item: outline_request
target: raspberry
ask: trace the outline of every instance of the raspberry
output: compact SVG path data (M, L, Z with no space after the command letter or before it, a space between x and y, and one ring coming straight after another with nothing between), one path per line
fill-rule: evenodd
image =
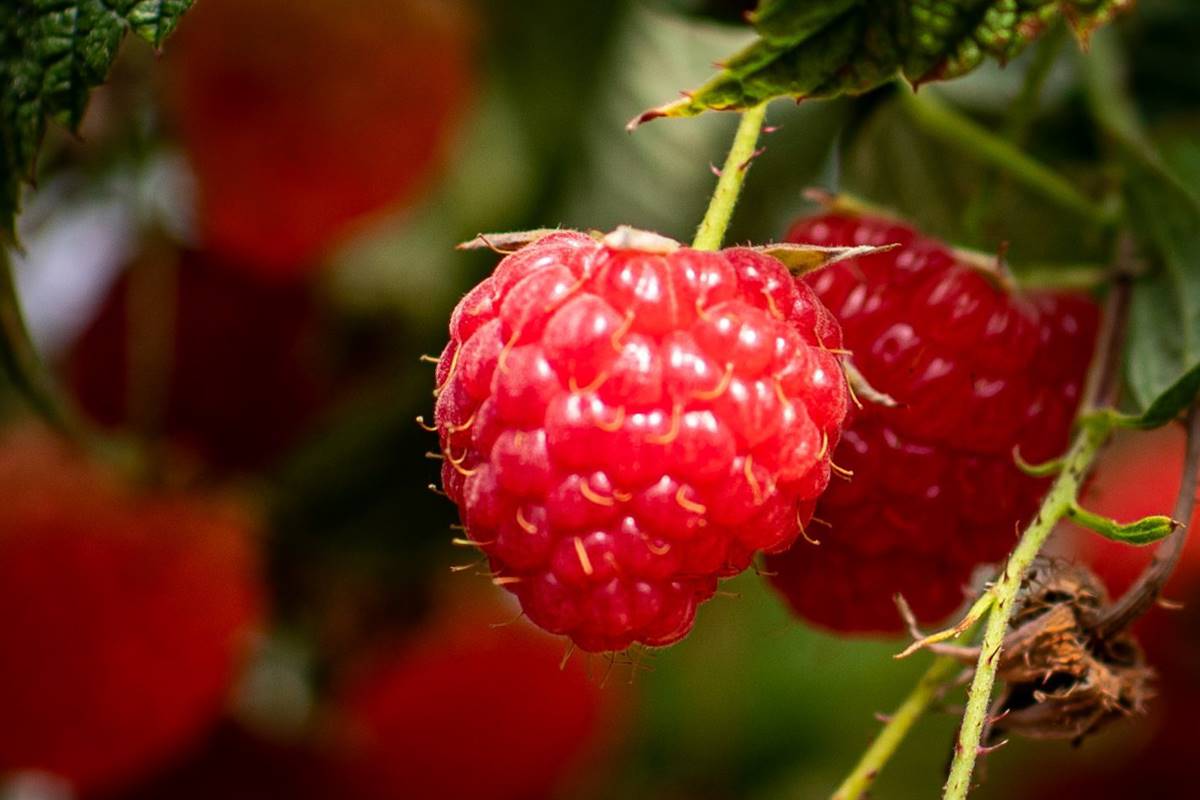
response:
M351 6L326 0L205 0L186 17L166 54L166 102L197 178L200 229L206 245L272 277L285 278L317 267L326 250L353 232L367 215L416 199L428 184L468 99L472 78L470 17L463 4L446 0L359 0Z
M344 687L337 701L335 736L343 771L340 795L365 800L399 800L403 798L481 798L504 800L566 796L564 784L604 754L608 732L618 728L619 709L614 707L612 690L602 690L578 657L562 664L562 645L520 623L498 631L479 619L469 619L438 625L405 645L386 647ZM497 721L503 721L503 734L497 731Z
M977 269L960 262L949 248L903 225L877 218L828 215L799 221L787 235L790 241L824 245L901 244L899 249L839 263L806 279L842 324L847 345L866 380L901 403L894 410L877 405L852 410L833 462L854 472L851 481L836 480L817 506L816 518L828 523L819 548L798 547L769 561L773 582L800 616L832 630L844 632L894 632L903 627L892 597L902 593L920 621L938 621L959 606L974 566L1002 558L1016 541L1015 527L1031 518L1048 483L1022 474L1013 463L1013 445L1031 462L1058 456L1065 447L1093 345L1097 319L1096 307L1085 298L1043 293L1006 294Z
M174 495L135 496L107 475L35 432L8 433L0 442L0 704L0 772L35 770L66 778L81 794L121 788L179 754L219 718L229 688L260 612L256 559L249 546L250 524L245 514L227 504Z
M529 618L551 632L565 634L586 651L620 650L635 642L661 646L682 639L693 623L697 605L712 596L718 579L744 570L756 551L778 551L792 544L829 479L829 453L837 441L848 400L840 365L828 349L841 346L838 325L805 285L795 283L782 263L748 248L711 253L665 247L661 253L624 247L612 235L602 243L580 233L560 231L509 256L459 303L450 321L451 338L439 362L436 419L444 456L443 481L473 539L489 557L497 582L516 594Z
M158 426L148 433L166 435L174 446L220 469L253 470L270 465L299 440L331 398L334 379L320 345L328 330L310 285L264 281L242 265L206 252L187 251L166 256L179 259L176 265L154 262L134 264L131 271L173 270L174 278L164 297L152 298L169 306L168 349L155 360L134 362L135 372L129 367L145 337L145 296L138 294L140 275L128 274L115 284L94 319L69 351L64 370L77 400L92 419L110 428ZM130 375L151 373L151 391Z

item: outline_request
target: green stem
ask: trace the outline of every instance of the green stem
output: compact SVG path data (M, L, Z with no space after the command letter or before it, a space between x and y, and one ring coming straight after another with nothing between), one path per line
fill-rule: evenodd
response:
M994 598L984 631L978 663L968 693L968 699L948 779L944 789L943 800L962 800L967 797L983 731L985 727L1002 644L1019 590L1027 570L1058 522L1066 516L1074 503L1084 478L1110 431L1107 425L1089 424L1082 427L1064 461L1064 467L1048 493L1035 519L1026 529L991 591Z
M762 103L743 112L731 147L705 215L698 229L692 246L698 250L719 250L722 244L744 182L745 176L754 157L759 136L765 117L766 103Z
M919 95L907 90L900 90L901 104L912 120L932 136L963 151L985 163L997 168L1047 199L1077 214L1097 226L1107 227L1115 223L1112 215L1081 193L1066 179L1027 155L1017 146L936 100L927 91Z
M79 421L58 396L53 383L31 340L21 307L7 250L0 244L0 365L14 387L24 398L30 407L56 429L73 438L81 438L84 429Z
M830 800L859 800L869 789L882 769L891 758L910 730L938 696L939 692L961 667L958 661L948 656L940 656L935 659L910 693L890 717L879 734L832 796Z
M1076 425L1077 435L1062 462L1061 470L1044 499L1036 516L1026 529L988 593L992 598L975 671L967 696L967 702L942 800L964 800L969 792L972 775L985 728L1002 645L1024 576L1058 522L1069 515L1075 505L1083 481L1104 442L1120 422L1120 415L1108 411L1115 401L1119 386L1118 375L1128 311L1129 282L1118 280L1109 293ZM1131 240L1124 235L1117 241L1116 260L1118 271L1122 272L1132 256Z
M1082 263L1023 263L1011 265L1017 284L1022 288L1028 290L1059 290L1090 291L1108 285L1114 277L1111 268L1102 265Z

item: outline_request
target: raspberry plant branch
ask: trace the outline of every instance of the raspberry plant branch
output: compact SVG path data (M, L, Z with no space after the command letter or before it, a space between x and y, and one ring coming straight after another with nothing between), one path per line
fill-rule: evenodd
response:
M881 731L864 753L851 772L833 794L830 800L858 800L867 792L880 772L894 754L909 732L946 685L961 668L959 661L947 656L938 656L920 678L912 691L888 718Z
M1024 153L1018 146L958 113L943 103L932 98L928 92L918 94L906 88L898 90L901 106L912 120L928 134L1001 171L1047 199L1100 227L1110 227L1115 221L1114 215L1083 195L1066 179Z
M1064 468L1052 486L1033 522L1026 529L1018 545L1010 555L998 579L990 590L993 600L985 627L978 661L968 693L968 698L948 779L944 789L943 800L962 800L967 797L987 718L1000 652L1019 590L1026 572L1059 521L1068 515L1086 474L1111 430L1106 424L1087 424L1082 427L1064 461Z
M766 102L743 111L730 151L719 174L717 184L704 217L697 231L693 244L694 249L714 251L720 249L744 182L746 174L756 153L756 148L765 117Z
M72 438L82 438L83 426L57 394L52 381L34 346L27 327L17 291L10 258L6 249L0 244L0 365L17 391L31 408L57 430Z
M1077 434L1063 461L1063 466L1034 517L988 592L992 599L975 670L967 695L967 701L947 781L944 787L943 800L964 800L969 793L973 771L981 746L983 734L989 723L989 711L1000 653L1019 591L1026 573L1058 522L1069 516L1077 500L1084 478L1115 425L1113 415L1093 413L1096 408L1106 408L1114 402L1128 306L1129 282L1118 279L1110 292L1077 424ZM1117 259L1120 263L1131 256L1127 236L1117 244Z

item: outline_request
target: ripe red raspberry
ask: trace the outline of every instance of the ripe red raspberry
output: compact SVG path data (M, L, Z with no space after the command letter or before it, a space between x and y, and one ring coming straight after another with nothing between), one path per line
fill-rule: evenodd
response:
M204 0L183 21L166 54L166 101L197 178L200 229L206 245L272 277L287 277L317 267L326 250L348 234L370 214L417 198L438 166L457 119L463 115L472 82L472 27L466 5L448 0L358 0L351 5L323 0Z
M798 546L768 562L775 584L798 614L829 629L846 632L892 632L903 628L892 597L901 592L922 622L938 621L959 606L974 566L1002 558L1016 541L1015 527L1031 518L1048 482L1027 477L1013 464L1013 445L1031 462L1055 457L1065 448L1093 345L1098 313L1085 298L1039 293L1006 294L974 267L961 263L947 247L903 225L877 218L828 215L799 221L788 234L789 241L836 246L900 243L899 249L841 262L806 279L839 320L855 364L870 383L902 404L893 410L872 404L852 412L833 462L854 472L851 481L836 480L818 504L815 517L827 523L818 548Z
M603 243L576 232L560 232L510 255L459 303L450 321L451 340L439 361L436 418L444 457L443 488L456 503L472 538L489 557L497 581L516 594L530 619L551 632L566 634L585 650L620 650L635 642L664 646L687 634L698 604L712 595L718 578L743 571L756 551L779 551L794 541L829 479L829 454L838 439L848 399L840 365L828 349L841 346L838 325L805 285L795 283L781 262L747 248L708 253L667 246L656 252L623 247L614 234Z
M177 756L218 718L260 612L256 557L249 544L250 522L242 511L227 504L174 495L138 495L39 433L9 433L0 440L0 691L0 773L35 770L65 778L81 793L118 789Z
M562 645L521 622L498 630L476 616L447 625L440 624L404 645L385 648L348 683L337 700L335 736L342 776L340 796L364 800L401 800L405 798L486 798L490 800L519 800L567 796L563 785L604 760L611 732L619 728L622 696L589 675L581 658L563 662Z

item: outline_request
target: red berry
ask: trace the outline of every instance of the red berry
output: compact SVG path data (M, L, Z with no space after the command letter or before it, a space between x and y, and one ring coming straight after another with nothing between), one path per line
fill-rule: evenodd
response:
M282 277L313 268L325 251L375 211L411 201L423 189L440 161L455 120L462 115L472 79L470 26L462 4L445 0L360 0L351 6L326 0L207 0L186 17L167 52L168 84L167 100L198 182L200 227L206 244L270 275Z
M751 250L650 252L604 244L580 233L560 232L510 255L458 304L450 323L451 339L441 359L436 417L444 456L443 480L472 537L489 557L497 580L518 596L528 617L549 631L568 635L584 650L620 650L635 642L661 646L681 639L692 626L697 605L712 596L718 579L744 570L756 551L779 551L792 543L829 479L829 454L838 438L848 399L839 363L828 349L841 346L837 325L805 285L795 283L782 263Z
M961 603L973 567L1002 558L1016 541L1016 527L1031 517L1048 482L1024 476L1013 463L1014 444L1029 462L1052 458L1064 450L1093 345L1098 313L1091 302L1079 297L1033 293L1008 294L941 244L901 224L875 218L827 215L799 221L788 234L789 241L840 246L897 242L902 248L840 263L806 279L839 320L856 365L870 384L902 404L894 410L871 404L852 410L833 462L853 472L851 480L835 480L814 513L830 527L819 531L820 548L799 546L769 561L774 583L800 616L830 629L845 632L893 632L903 628L892 597L902 593L922 622L941 620Z
M168 253L177 263L137 263L115 284L94 319L68 353L66 376L83 410L104 427L152 427L151 433L164 433L177 448L223 469L259 469L277 459L307 431L332 394L333 377L320 349L325 328L312 287L300 283L278 284L249 273L241 265L204 252ZM162 292L147 299L139 280L153 270L171 271ZM165 314L170 328L161 334L138 327ZM162 352L146 340L158 337Z
M338 701L336 741L343 767L343 795L361 800L399 800L406 798L482 798L506 800L560 796L563 784L600 755L615 724L613 705L621 698L589 676L579 656L564 663L562 645L520 623L499 630L475 618L435 628L403 646L386 649L344 688Z
M256 559L249 542L251 525L244 512L225 503L167 494L139 495L38 433L8 433L0 443L0 693L0 772L35 770L56 774L82 792L120 788L178 755L218 719L261 608Z

